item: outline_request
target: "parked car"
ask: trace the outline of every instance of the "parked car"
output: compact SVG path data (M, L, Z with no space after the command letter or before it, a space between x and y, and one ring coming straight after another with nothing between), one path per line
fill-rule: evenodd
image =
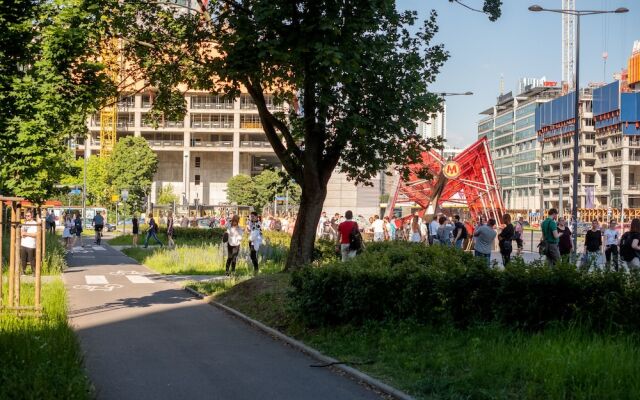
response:
M196 221L197 227L201 229L210 229L210 227L211 219L208 217L203 217L201 218L197 218Z
M106 223L104 228L107 232L111 232L116 230L117 229L116 225L110 223Z

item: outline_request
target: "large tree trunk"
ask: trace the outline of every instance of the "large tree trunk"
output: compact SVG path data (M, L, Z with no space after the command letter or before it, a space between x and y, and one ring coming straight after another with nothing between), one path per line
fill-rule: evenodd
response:
M291 271L301 267L311 262L313 254L317 227L327 192L326 186L309 180L309 182L305 181L302 191L299 209L290 245L290 249L285 269L285 271Z

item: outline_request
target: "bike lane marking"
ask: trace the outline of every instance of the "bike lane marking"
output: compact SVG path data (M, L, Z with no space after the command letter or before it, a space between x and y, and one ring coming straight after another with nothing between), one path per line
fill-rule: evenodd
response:
M105 276L103 275L85 275L85 280L87 285L105 285L109 283Z
M153 283L155 282L145 276L141 275L125 275L128 280L132 283L137 284L142 284Z

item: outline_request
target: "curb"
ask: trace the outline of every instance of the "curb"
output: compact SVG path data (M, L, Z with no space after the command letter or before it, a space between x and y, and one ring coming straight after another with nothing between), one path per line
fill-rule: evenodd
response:
M340 370L350 376L380 391L397 399L404 400L415 400L413 397L378 380L356 369L343 364L339 364L339 360L329 357L297 340L290 337L258 321L251 318L236 310L215 301L211 301L208 303L240 319L246 323L288 344L294 348L326 364L335 363L332 367ZM185 290L200 299L204 299L206 297L195 290L188 287L184 287Z

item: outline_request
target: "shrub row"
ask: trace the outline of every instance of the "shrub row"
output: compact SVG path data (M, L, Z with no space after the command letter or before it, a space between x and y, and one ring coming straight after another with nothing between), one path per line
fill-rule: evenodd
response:
M327 266L305 268L292 275L292 290L290 294L294 309L303 321L310 326L362 323L368 320L396 320L409 319L432 324L451 323L463 327L475 322L498 322L508 326L529 329L541 329L553 322L578 322L599 330L611 328L640 329L640 278L637 273L600 272L590 273L580 271L573 265L565 264L550 268L539 262L527 264L520 260L513 261L505 270L488 268L485 263L457 249L438 246L428 247L403 243L376 243L368 246L366 252L347 263L333 263Z

